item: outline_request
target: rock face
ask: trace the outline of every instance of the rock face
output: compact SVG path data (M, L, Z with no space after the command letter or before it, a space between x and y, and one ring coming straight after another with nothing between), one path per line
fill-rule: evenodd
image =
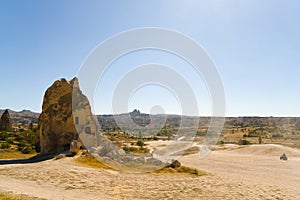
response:
M92 117L90 106L87 97L80 91L77 78L75 78L70 81L63 79L55 81L45 92L41 114L38 121L38 127L37 136L39 141L41 154L49 154L62 152L70 149L70 146L73 140L79 140L79 134L82 132L88 135L95 135L96 127L91 119Z
M12 131L12 121L10 117L10 115L8 111L8 109L6 109L2 115L0 121L0 130L3 131Z

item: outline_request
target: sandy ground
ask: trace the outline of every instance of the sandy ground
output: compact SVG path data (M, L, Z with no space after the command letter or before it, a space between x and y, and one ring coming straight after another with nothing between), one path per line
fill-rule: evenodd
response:
M221 150L214 151L204 159L200 159L198 154L189 155L179 158L183 165L197 168L208 172L208 175L202 176L175 174L136 174L120 173L115 171L86 167L74 163L72 158L67 158L59 160L50 160L37 163L27 164L22 164L0 165L0 191L6 191L49 199L148 199L300 199L300 151L287 147L276 145L253 145L248 147L226 146ZM282 153L286 153L289 159L288 161L282 161L278 159ZM156 147L162 144L157 143Z

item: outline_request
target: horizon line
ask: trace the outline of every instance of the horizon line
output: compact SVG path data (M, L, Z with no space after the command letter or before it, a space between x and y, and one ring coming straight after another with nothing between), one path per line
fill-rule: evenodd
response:
M290 118L288 117L300 118L300 114L299 116L291 115L259 115L255 114L243 115L231 115L219 116L201 115L186 115L175 113L162 113L152 114L148 113L140 112L140 114L155 115L175 115L180 116L197 117L222 117L226 118L233 117L239 118L240 117L257 117L266 118L277 117ZM7 109L16 112L29 111L33 113L40 114L42 113L40 112L34 111L30 109L15 110L10 108L0 108L0 110L4 110ZM119 115L131 113L134 111L130 111L132 112L116 113L117 114L111 113L98 113L92 115ZM136 110L138 110L137 108Z

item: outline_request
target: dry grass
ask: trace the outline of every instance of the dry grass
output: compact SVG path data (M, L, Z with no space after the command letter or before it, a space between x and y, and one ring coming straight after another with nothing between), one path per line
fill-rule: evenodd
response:
M195 154L199 153L200 149L199 151L199 147L195 146L191 147L187 149L177 152L171 155L175 156L179 156L184 155L182 156L186 155Z
M20 195L19 193L19 195L11 193L5 192L0 192L0 199L3 200L44 200L43 198L31 197L30 197L26 195Z
M4 152L0 152L0 159L26 159L36 156L36 153L32 154L24 154L18 151L6 151Z
M100 162L100 161L89 154L85 154L87 155L82 155L75 159L75 162L82 165L95 168L109 169L113 169L112 168Z
M207 175L207 173L203 171L197 169L184 166L182 166L178 168L175 170L179 173L184 173L189 174L196 175L200 176Z
M123 163L121 164L117 162L111 161L104 161L108 163L106 164L105 164L99 160L88 154L89 155L81 156L75 159L75 162L81 165L96 168L108 169L112 170L125 172L134 173L146 172L153 171L158 168L156 167L158 166L136 163Z
M141 164L137 163L133 164L133 163L128 164L128 165L124 164L121 166L119 166L115 163L110 163L117 168L113 168L103 163L89 154L85 154L87 155L82 155L75 159L75 162L81 165L96 168L108 169L113 170L118 170L127 172L138 173L142 171L146 172L163 174L164 173L168 173L187 174L199 176L207 175L207 173L203 171L197 169L184 166L181 166L175 169L168 167L163 167L163 168L156 170L154 169L156 168L157 169L157 166Z
M185 174L189 174L199 176L207 175L207 173L203 171L197 169L184 166L180 166L180 167L173 169L175 168L166 167L159 170L154 171L154 173L160 173L158 174L165 173L174 173Z
M80 152L78 153L80 156L73 161L76 163L84 166L91 167L95 168L108 169L116 171L120 171L133 173L146 172L153 171L158 168L156 166L148 164L132 163L122 163L122 164L115 161L110 161L106 160L102 162L101 160L94 157L90 154L89 153L85 155L80 155L82 153Z

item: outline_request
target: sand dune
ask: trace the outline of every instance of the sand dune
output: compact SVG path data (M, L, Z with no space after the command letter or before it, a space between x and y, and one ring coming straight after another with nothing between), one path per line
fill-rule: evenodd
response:
M288 156L297 157L299 156L300 158L300 150L285 146L274 144L266 144L262 145L251 145L244 148L235 149L234 152L242 154L256 155L263 156L275 156L279 157L280 155L284 153L288 155Z

